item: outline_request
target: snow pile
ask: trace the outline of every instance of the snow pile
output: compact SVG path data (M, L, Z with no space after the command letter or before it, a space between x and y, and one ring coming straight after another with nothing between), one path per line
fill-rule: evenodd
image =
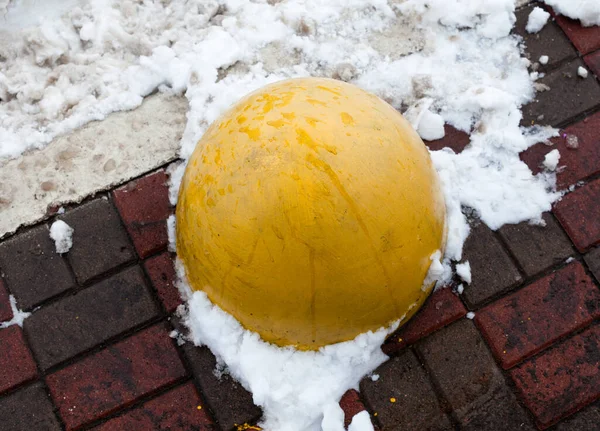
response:
M73 236L74 229L62 220L57 220L51 225L50 230L50 238L55 241L56 252L60 254L67 253L73 245L72 235Z
M22 311L17 307L16 300L14 296L10 294L9 299L13 317L10 321L0 322L0 329L6 328L13 325L17 325L23 328L23 323L25 319L31 315L31 313Z
M526 25L526 31L529 33L536 33L540 31L546 24L550 16L550 14L543 9L539 7L535 7L531 12L528 18L528 21Z
M587 26L600 25L600 2L596 0L543 0L546 4L550 6L558 13L573 19L580 19L583 26Z

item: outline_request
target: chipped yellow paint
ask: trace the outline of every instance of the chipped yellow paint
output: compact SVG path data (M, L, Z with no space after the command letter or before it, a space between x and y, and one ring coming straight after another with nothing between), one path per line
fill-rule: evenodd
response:
M430 255L445 245L445 206L438 179L424 144L403 117L385 102L347 83L325 79L309 78L277 82L247 96L208 129L192 155L183 179L177 210L177 248L192 288L205 291L211 300L269 342L309 349L351 339L360 333L379 328L399 319L405 322L418 310L432 288L420 289L431 262Z

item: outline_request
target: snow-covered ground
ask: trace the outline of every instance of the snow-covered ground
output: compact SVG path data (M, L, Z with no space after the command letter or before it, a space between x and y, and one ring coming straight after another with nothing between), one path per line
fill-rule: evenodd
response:
M169 2L154 0L0 0L0 165L26 151L46 146L53 138L117 111L134 109L153 91L185 95L189 103L188 122L181 141L180 156L187 160L207 126L229 106L247 93L273 81L296 76L326 76L348 81L373 92L403 112L423 137L434 139L443 136L443 123L471 133L471 144L458 155L448 149L430 153L444 186L448 210L449 238L441 278L451 276L450 261L460 261L469 228L462 208L471 208L491 229L525 220L541 223L541 216L560 195L555 189L556 153L547 156L546 171L535 177L517 154L532 145L556 135L555 129L542 127L520 128L521 107L533 99L536 73L528 71L529 61L521 57L518 38L509 34L515 22L515 0L173 0ZM262 424L272 430L343 430L338 401L342 394L386 359L379 347L391 327L313 353L270 347L197 292L190 298L185 316L194 342L209 345L223 366L250 391L265 413ZM589 25L600 24L600 1L544 0L558 11ZM545 21L540 13L532 18L531 31L539 30ZM184 165L173 173L173 191L178 187ZM468 283L471 271L466 263L460 267L461 277ZM355 429L360 429L364 419L356 419ZM183 281L181 290L189 296Z

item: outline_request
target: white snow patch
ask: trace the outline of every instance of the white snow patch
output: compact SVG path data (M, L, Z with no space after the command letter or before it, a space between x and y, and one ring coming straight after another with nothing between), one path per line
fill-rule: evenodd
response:
M473 312L469 312L466 314L466 318L471 319L469 320L473 320L475 316L475 313Z
M457 264L456 267L456 272L459 277L468 284L471 284L472 279L470 263L467 260L466 262Z
M176 219L175 215L170 215L167 219L167 231L169 243L168 248L168 250L172 252L176 252L175 244L176 242Z
M374 431L373 425L371 421L369 413L364 410L354 415L350 424L347 431Z
M73 237L74 229L62 220L57 220L51 225L50 230L50 238L54 240L55 244L56 252L60 254L67 253L71 248L73 244Z
M464 290L464 286L463 284L459 284L457 287L457 292L459 295L463 294Z
M573 19L579 19L583 26L587 26L600 25L600 2L596 0L542 0L548 5L552 7L558 13Z
M550 171L555 171L558 165L560 158L560 153L558 149L554 149L545 155L543 163L543 166Z
M549 60L549 56L545 55L541 55L543 56L540 56L539 61L540 64L545 65L547 64Z
M422 139L426 140L431 141L443 138L445 136L444 125L444 119L439 115L427 110L422 117L417 130Z
M374 373L370 375L370 379L375 382L379 380L380 377L379 374Z
M570 257L566 259L565 262L566 263L570 263L574 261L575 259L572 257Z
M13 317L10 321L0 322L0 329L6 328L13 325L17 325L23 328L23 323L25 319L29 317L32 313L22 311L17 307L16 300L14 296L10 294L9 299Z
M526 25L526 31L529 33L536 33L540 31L546 24L550 16L550 14L543 9L539 7L534 7L529 16L528 21Z
M579 66L577 72L578 76L584 79L588 77L589 73L589 72L585 67Z

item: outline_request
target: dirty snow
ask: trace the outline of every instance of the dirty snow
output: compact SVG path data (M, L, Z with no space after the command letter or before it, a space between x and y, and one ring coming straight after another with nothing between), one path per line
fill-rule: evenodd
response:
M550 14L543 9L539 7L534 7L529 16L528 21L526 25L526 31L530 33L536 33L540 31L546 24L550 16Z
M558 149L554 149L545 155L543 163L543 166L550 171L555 171L558 165L560 158L560 153Z
M50 230L50 237L55 243L56 252L60 254L67 253L71 248L73 244L73 238L74 229L62 220L57 220L51 225Z
M17 325L23 328L23 323L25 319L29 317L32 314L29 312L25 312L19 309L17 305L15 297L13 295L9 295L9 300L13 316L11 320L3 322L0 322L0 329L6 328L13 325Z
M552 7L558 13L573 19L579 19L584 26L600 25L600 1L594 0L542 0L548 5Z
M208 125L241 96L266 84L289 77L324 76L346 80L378 95L408 115L422 137L436 139L444 136L445 123L471 134L470 145L458 155L448 148L431 154L447 200L448 236L445 254L431 259L436 278L446 281L452 275L450 261L460 261L469 228L463 207L476 214L492 229L526 220L541 223L541 216L560 195L554 191L554 175L543 173L535 176L519 158L519 153L534 144L558 135L556 130L543 127L522 128L520 107L533 99L535 74L528 74L529 61L521 57L518 38L508 35L515 21L513 0L407 0L402 2L379 0L290 0L286 1L202 0L145 1L79 0L73 9L54 8L61 0L52 0L33 16L24 2L23 10L10 10L0 22L0 58L0 159L12 158L32 148L41 148L55 137L115 111L134 109L153 91L185 95L189 103L188 122L181 143L181 157L187 160ZM342 394L386 359L378 346L397 324L315 352L300 352L291 348L281 349L261 341L257 335L244 330L236 320L212 304L201 291L191 294L183 281L179 286L189 306L184 316L195 343L207 345L232 376L253 393L254 400L265 412L261 423L266 429L289 430L343 429L338 402ZM175 203L184 163L173 171L171 199ZM174 250L174 219L169 220L170 243Z

